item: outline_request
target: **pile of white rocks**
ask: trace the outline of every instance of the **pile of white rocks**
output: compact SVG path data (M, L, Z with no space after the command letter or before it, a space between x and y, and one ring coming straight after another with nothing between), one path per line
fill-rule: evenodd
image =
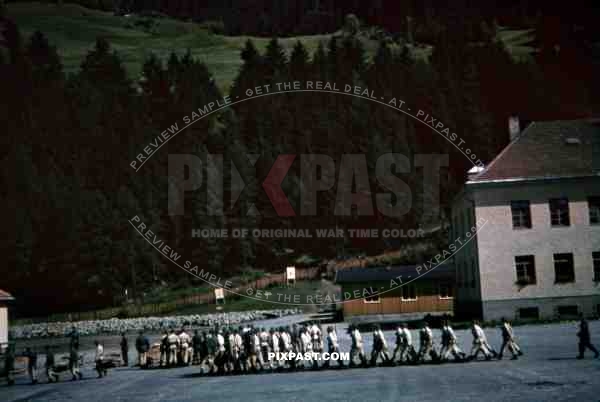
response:
M42 337L62 337L70 333L74 324L81 335L118 334L124 332L142 331L149 332L158 332L172 328L178 329L183 326L196 327L212 326L216 325L227 326L251 321L282 317L301 313L300 309L294 308L292 309L262 310L239 312L233 312L213 314L176 316L130 318L122 319L114 318L106 320L96 320L72 322L61 322L37 323L10 327L10 333L13 339L25 339Z

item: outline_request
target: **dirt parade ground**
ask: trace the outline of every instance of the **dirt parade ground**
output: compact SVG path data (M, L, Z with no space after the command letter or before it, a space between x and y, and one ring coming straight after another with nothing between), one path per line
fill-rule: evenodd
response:
M515 328L516 338L525 354L514 362L507 356L502 360L481 360L462 363L427 364L405 366L318 370L218 376L202 376L198 366L164 369L143 370L137 367L122 367L111 369L106 377L99 379L93 369L91 354L93 350L84 350L83 380L71 382L69 373L62 373L61 382L48 384L44 372L40 369L40 383L31 386L26 375L18 376L13 387L1 386L0 401L56 401L60 400L123 401L304 401L322 400L333 401L437 401L442 400L465 401L600 401L600 359L594 359L590 351L583 360L577 360L577 322L556 324L519 326ZM347 326L336 324L341 352L350 350L350 338L346 331ZM461 349L470 351L472 337L470 331L460 329L456 332ZM485 328L490 345L498 349L501 342L498 328ZM104 339L106 354L118 353L117 338ZM592 342L600 342L600 321L591 321ZM370 332L363 332L366 352L370 352L372 340ZM385 334L389 347L394 346L394 333L386 330ZM93 338L83 338L82 347L86 349L92 344ZM435 343L439 349L439 330L434 329ZM130 365L135 361L135 352L130 347ZM159 335L152 335L149 340L156 342ZM43 366L43 354L37 365ZM414 339L418 331L413 331ZM131 335L131 344L135 335Z

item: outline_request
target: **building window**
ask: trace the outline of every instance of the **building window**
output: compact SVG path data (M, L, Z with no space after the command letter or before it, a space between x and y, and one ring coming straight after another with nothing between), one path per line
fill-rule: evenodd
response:
M558 198L556 199L552 199L549 201L551 220L551 226L569 226L570 224L568 198Z
M574 282L575 278L573 258L573 253L562 253L560 254L554 254L555 279L555 283L563 283Z
M568 305L564 306L558 306L557 309L558 316L562 318L569 317L578 317L579 315L579 309L577 305Z
M363 299L364 301L364 303L371 304L378 304L381 302L380 299L379 295L375 295L373 296L367 297Z
M511 201L511 207L513 227L515 229L530 228L532 227L531 223L530 202L528 201Z
M518 315L519 319L539 319L539 308L537 307L530 307L526 308L520 308L518 311Z
M515 256L515 264L517 279L517 284L522 285L528 285L536 283L535 260L533 255L526 255L522 256Z
M440 299L449 299L453 298L453 286L450 284L440 284L439 289L439 295Z
M406 285L401 288L402 290L402 300L405 301L413 301L417 300L417 297L416 286L412 285Z
M594 252L592 253L593 261L594 281L596 282L600 282L600 252Z
M589 216L590 224L600 224L600 197L589 197L588 200L588 204Z

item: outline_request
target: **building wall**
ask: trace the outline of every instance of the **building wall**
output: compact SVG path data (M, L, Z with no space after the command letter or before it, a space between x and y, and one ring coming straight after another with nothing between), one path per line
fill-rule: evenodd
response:
M8 314L7 307L0 304L0 345L4 344L8 342Z
M590 225L587 197L600 195L600 178L574 180L548 181L525 184L520 183L473 188L470 193L476 204L476 217L488 222L477 234L477 254L484 319L495 319L502 315L514 317L521 304L528 305L537 299L540 300L540 314L548 318L562 299L576 300L582 311L591 313L595 301L600 294L600 283L593 281L592 251L600 251L600 225ZM575 282L555 285L555 277L553 253L573 253ZM519 255L535 255L536 284L522 287L516 284L517 279L514 258ZM550 221L549 198L567 197L569 201L570 227L552 227ZM532 229L513 229L510 202L514 200L530 200Z
M381 294L379 303L366 303L363 299L350 301L343 303L343 311L345 317L364 315L389 314L395 314L441 312L453 312L453 298L441 298L439 292L439 283L435 283L418 280L411 284L416 287L417 299L408 301L402 299L401 290L397 289ZM355 284L349 285L345 283L342 287L342 292L351 292L357 289L367 288L371 286L375 289L390 284L387 283L383 284Z

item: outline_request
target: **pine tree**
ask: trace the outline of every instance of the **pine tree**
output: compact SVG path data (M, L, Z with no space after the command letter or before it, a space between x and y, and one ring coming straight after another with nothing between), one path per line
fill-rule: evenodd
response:
M305 47L299 40L295 45L291 54L290 59L289 68L292 79L297 79L302 80L306 78L308 74L309 57Z

